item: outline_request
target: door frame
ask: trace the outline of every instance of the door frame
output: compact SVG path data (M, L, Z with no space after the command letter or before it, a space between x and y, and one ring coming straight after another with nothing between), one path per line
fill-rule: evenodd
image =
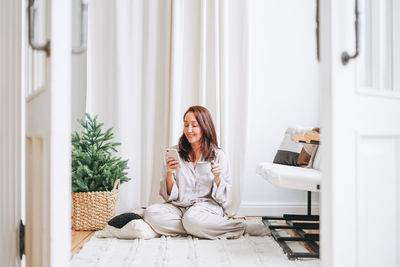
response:
M25 120L26 152L25 150L26 168L26 262L27 266L34 265L69 267L71 248L71 163L71 44L71 1L42 0L39 4L45 4L45 18L41 17L39 27L47 33L46 40L50 39L50 56L46 58L46 66L42 68L30 63L30 60L26 60L26 65L23 71L35 68L39 71L39 75L45 74L44 88L40 87L40 93L31 90L32 84L26 84L26 90L24 90ZM21 0L24 17L22 19L25 26L26 1ZM43 51L29 53L43 55ZM24 40L24 44L28 45L28 40ZM25 80L30 80L28 73ZM24 56L27 50L23 50Z
M23 44L22 5L22 1L0 0L0 26L2 35L0 39L0 123L1 130L0 135L0 230L2 239L0 243L0 266L20 266L21 262L19 259L19 239L17 238L19 231L19 224L21 217L21 177L22 155L22 146L21 142L23 129L22 120L23 113L22 104L23 70L23 59L22 54Z
M356 0L325 0L320 2L320 16L321 60L320 83L321 93L320 97L321 131L321 138L323 142L321 146L322 154L321 168L322 172L321 199L321 263L322 267L339 266L356 266L356 218L354 210L355 201L354 194L356 188L354 168L355 158L354 136L346 129L352 129L356 114L354 94L356 83L356 72L354 59L344 66L341 60L341 53L346 50L350 55L355 52L354 6ZM340 160L345 152L347 161Z
M48 244L49 251L45 251L45 248L36 251L42 255L34 255L44 257L44 262L49 262L50 266L65 267L69 266L71 249L71 137L71 62L72 58L71 31L72 26L71 19L71 1L65 1L47 0L50 12L49 19L50 23L49 27L51 46L49 61L48 85L49 121L49 127L44 134L48 146L47 149L46 168L47 175L43 175L42 180L42 184L49 186L42 188L49 199L48 205L42 206L41 214L47 214L47 225L49 225L46 235L49 237ZM32 240L34 246L40 243L40 240Z

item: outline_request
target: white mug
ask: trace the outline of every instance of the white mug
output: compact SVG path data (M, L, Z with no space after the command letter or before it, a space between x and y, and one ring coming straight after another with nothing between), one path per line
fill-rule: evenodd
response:
M211 169L211 163L207 161L198 161L196 167L197 172L202 175L206 175L206 174L210 173Z

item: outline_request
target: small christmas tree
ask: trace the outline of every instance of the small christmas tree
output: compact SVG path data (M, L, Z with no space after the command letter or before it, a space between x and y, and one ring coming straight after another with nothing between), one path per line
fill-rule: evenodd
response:
M72 192L111 191L117 179L122 183L131 180L127 176L127 168L128 160L123 160L119 157L113 155L113 152L118 152L116 148L122 144L111 141L114 136L112 127L103 133L102 130L103 123L97 123L97 114L93 119L86 112L86 120L77 119L84 129L80 136L77 132L72 134L72 143L73 147L72 154Z

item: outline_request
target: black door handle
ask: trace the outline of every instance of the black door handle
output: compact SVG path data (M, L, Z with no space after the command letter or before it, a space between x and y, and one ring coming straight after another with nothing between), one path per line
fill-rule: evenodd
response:
M345 51L343 52L341 56L342 64L345 65L352 59L355 59L359 54L359 15L358 4L358 0L355 0L355 34L356 40L355 38L356 43L355 46L356 50L354 55L349 55L349 53Z

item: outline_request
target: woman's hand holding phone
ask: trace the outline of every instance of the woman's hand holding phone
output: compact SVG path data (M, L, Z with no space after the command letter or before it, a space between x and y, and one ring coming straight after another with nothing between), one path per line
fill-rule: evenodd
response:
M170 157L168 159L167 157L166 164L167 172L170 173L176 172L174 171L180 168L180 164L179 161L174 158Z
M167 149L166 153L167 157L166 164L168 174L169 173L174 173L175 171L176 170L180 168L179 157L179 155L176 149L170 148L172 149Z

